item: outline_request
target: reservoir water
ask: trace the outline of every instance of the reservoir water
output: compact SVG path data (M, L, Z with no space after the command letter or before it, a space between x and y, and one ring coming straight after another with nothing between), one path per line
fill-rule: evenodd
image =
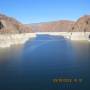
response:
M32 40L27 41L24 45L20 45L12 46L9 48L0 49L0 90L89 90L90 88L90 65L90 42L86 41L72 41L61 36L40 35L39 35L37 35L37 37L32 39Z

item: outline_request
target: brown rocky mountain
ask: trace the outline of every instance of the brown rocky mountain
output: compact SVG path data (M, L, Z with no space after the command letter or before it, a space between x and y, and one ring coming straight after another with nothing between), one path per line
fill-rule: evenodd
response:
M73 21L63 20L59 21L51 22L40 23L36 24L31 24L30 26L32 27L32 31L37 32L66 32L70 31L74 23ZM29 26L29 25L28 24L28 26Z
M86 15L84 16L79 18L76 22L72 21L64 20L53 22L40 23L28 25L29 26L33 27L32 28L32 31L37 32L80 32L85 31L90 32L90 15Z
M90 15L86 15L81 17L74 23L74 24L71 30L71 31L75 32L79 31L80 32L87 32L85 31L90 32Z
M26 26L23 24L19 22L13 18L12 17L8 17L2 14L0 14L0 31L1 35L3 33L25 33L32 32L31 28Z
M82 31L86 32L84 31L90 32L90 15L86 15L82 17L79 18L76 22L72 21L65 20L50 22L46 22L34 24L30 24L26 25L19 22L13 18L11 17L6 16L2 14L0 14L0 33L25 33L40 32L79 32L77 31L82 32Z

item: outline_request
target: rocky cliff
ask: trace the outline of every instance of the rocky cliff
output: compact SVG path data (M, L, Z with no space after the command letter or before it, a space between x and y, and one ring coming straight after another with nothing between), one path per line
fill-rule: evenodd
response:
M73 25L72 29L69 31L76 32L90 32L90 15L87 15L80 17Z
M35 37L35 34L33 33L31 28L26 26L18 21L11 17L5 16L7 15L0 14L0 46L1 48L10 47L12 45L19 44L23 44L28 40Z
M35 32L90 32L90 15L86 15L81 17L77 20L75 21L64 20L52 22L39 23L35 24L29 24L26 26L31 27L32 27L32 31Z
M76 19L76 23L75 21L64 20L56 21L48 22L33 24L29 24L27 25L23 24L11 17L5 16L7 15L0 14L0 33L4 33L2 34L9 33L13 33L11 34L20 33L25 33L40 32L90 32L90 15L86 15L81 17L77 20Z
M7 15L0 14L0 34L8 34L6 33L13 34L25 33L29 33L30 32L31 33L32 32L31 28L26 26L18 21L11 17L5 16Z

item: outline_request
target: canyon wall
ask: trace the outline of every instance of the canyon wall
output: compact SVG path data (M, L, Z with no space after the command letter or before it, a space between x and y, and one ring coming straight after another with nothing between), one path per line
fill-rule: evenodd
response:
M0 47L9 47L14 44L23 44L28 40L33 38L37 36L37 34L44 34L53 35L58 36L56 35L62 36L67 39L74 40L86 40L90 41L90 15L86 15L81 17L76 21L63 20L51 22L46 22L34 24L30 24L26 25L19 22L13 18L11 17L5 16L7 15L0 14Z
M74 40L88 40L89 42L90 38L90 32L37 32L36 35L45 35L46 34L54 36L62 36L67 39Z
M32 39L36 37L36 34L34 33L24 33L22 34L0 34L0 46L1 48L10 47L11 45L18 44L23 44L30 39Z

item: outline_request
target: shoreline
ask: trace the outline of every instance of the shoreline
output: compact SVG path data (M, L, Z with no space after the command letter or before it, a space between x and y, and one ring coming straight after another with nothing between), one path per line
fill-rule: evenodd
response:
M4 48L9 47L12 45L23 44L30 39L31 39L36 37L35 33L25 33L23 34L7 34L3 35L5 34L1 35L0 36L0 48Z
M80 41L78 40L86 40L90 42L90 32L37 32L35 33L30 33L16 34L0 34L0 48L4 48L9 47L12 45L23 44L30 39L37 37L37 35L45 35L46 34L54 36L63 36L64 38L72 40L72 41L76 40Z

